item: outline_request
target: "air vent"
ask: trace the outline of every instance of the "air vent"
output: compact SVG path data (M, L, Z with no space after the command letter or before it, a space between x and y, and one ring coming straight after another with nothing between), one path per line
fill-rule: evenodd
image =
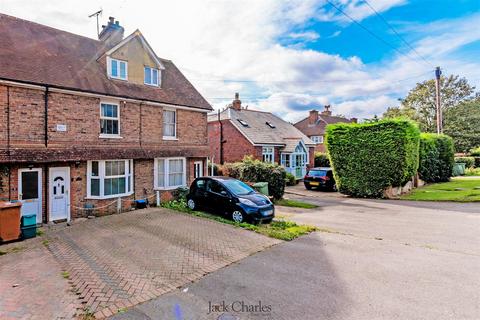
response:
M272 128L272 129L276 127L275 125L267 121L266 124L267 125L271 128Z

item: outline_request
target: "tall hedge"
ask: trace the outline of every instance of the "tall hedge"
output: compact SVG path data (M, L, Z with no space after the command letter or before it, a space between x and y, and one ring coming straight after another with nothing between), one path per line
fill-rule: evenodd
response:
M454 148L453 139L446 135L437 135L435 139L437 147L439 151L439 178L438 182L444 182L449 180L452 175L453 168L454 162Z
M286 171L282 166L276 164L268 163L253 159L251 156L247 156L240 162L228 163L223 166L221 170L222 174L247 182L268 182L269 194L276 199L281 199L283 196L285 187Z
M342 193L358 197L382 197L385 189L390 186L401 186L411 179L417 172L419 160L418 156L420 133L416 124L407 120L394 119L362 124L335 124L327 126L326 144L338 189Z
M418 171L420 179L424 180L426 182L435 182L439 181L440 177L439 169L440 166L439 151L437 147L436 138L437 135L428 133L422 133L420 137L419 158L419 167Z

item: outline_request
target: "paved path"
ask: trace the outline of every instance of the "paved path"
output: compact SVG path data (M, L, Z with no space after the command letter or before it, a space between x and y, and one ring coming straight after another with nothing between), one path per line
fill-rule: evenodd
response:
M5 306L0 312L0 318L29 318L34 315L41 319L70 318L76 311L93 314L98 318L109 316L139 303L144 302L198 279L207 274L280 242L255 233L212 221L163 209L147 209L85 221L67 228L63 227L48 231L44 237L48 243L36 239L33 248L0 257L0 306ZM15 289L12 284L20 284Z
M297 221L319 225L324 230L290 242L282 243L209 275L194 283L117 315L114 319L298 319L372 320L389 319L475 320L480 318L480 216L477 205L433 204L429 209L423 201L422 207L414 207L412 202L360 200L350 199L333 193L313 192L302 197L291 195L301 200L319 204L320 208L308 210L278 207L277 212ZM271 308L271 312L231 311L232 303L237 311L242 302L247 306L258 305L260 301ZM208 312L211 304L222 305L222 301L231 309L227 312Z

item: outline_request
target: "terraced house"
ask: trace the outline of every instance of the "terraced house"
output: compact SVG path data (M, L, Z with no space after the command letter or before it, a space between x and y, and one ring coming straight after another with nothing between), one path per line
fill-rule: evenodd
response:
M139 30L124 38L124 28L112 17L103 28L98 40L77 35L13 17L0 14L0 149L1 179L0 198L22 201L22 214L36 213L38 223L85 216L89 210L101 214L130 208L132 200L152 197L158 189L167 198L170 191L189 182L204 172L208 153L207 130L207 114L212 108L171 61L159 58ZM117 198L124 200L112 203Z

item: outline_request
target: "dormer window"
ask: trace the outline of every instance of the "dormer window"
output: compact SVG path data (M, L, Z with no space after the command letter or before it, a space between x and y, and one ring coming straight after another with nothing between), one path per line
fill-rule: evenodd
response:
M108 72L110 77L115 79L126 80L127 80L128 76L128 63L129 62L110 58L108 60Z
M144 67L144 83L148 85L157 86L159 86L159 74L160 74L159 70L154 68L148 67Z

